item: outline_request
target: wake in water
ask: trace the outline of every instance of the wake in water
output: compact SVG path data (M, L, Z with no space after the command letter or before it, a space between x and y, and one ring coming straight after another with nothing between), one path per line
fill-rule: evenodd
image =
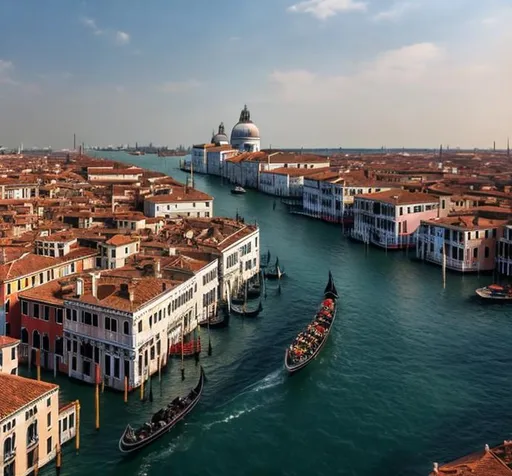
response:
M213 426L223 423L228 423L233 420L237 419L243 415L250 413L274 401L278 396L265 397L259 396L260 392L273 388L283 383L285 379L285 375L282 369L278 369L265 377L261 380L254 383L245 388L242 392L226 402L218 406L217 409L222 409L238 401L245 396L245 401L241 409L235 409L222 418L217 419L211 422L202 425L205 430L209 430ZM219 417L226 414L226 411L220 411L213 415ZM258 403L251 403L251 396L257 396ZM236 407L241 405L233 405Z

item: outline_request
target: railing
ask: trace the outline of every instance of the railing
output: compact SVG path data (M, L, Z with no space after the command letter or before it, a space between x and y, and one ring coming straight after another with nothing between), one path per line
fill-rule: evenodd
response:
M31 448L31 447L36 445L37 444L39 440L39 436L37 435L35 435L27 441L27 449Z
M130 347L134 347L135 343L135 336L131 335L124 335L119 332L115 332L77 322L66 320L64 326L64 331L67 331L85 336L94 339L109 342L113 342ZM118 320L118 326L122 325Z
M10 460L14 459L16 455L16 450L14 449L4 454L4 463L6 464L10 462Z
M478 270L479 264L478 262L474 262L463 260L463 261L448 257L446 257L446 267L449 268L459 270ZM429 252L425 252L425 259L443 265L443 255ZM420 252L420 258L422 255Z

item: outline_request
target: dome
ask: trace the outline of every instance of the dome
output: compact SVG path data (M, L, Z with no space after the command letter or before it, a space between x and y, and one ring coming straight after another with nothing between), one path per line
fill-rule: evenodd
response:
M231 135L231 140L236 139L251 138L255 139L259 139L260 135L259 130L255 124L251 123L242 123L238 122L233 128Z
M219 126L218 133L214 133L211 140L211 143L219 145L228 144L229 140L226 134L225 135L224 125L222 122Z

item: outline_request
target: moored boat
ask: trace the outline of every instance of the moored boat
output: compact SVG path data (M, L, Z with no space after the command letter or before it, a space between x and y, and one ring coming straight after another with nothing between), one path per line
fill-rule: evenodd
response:
M262 304L260 299L260 301L258 307L254 309L248 309L246 304L239 306L241 305L232 305L231 308L231 312L232 312L237 315L244 317L257 317L263 309L263 308Z
M336 317L337 307L338 295L331 272L329 270L329 277L327 285L324 291L324 298L320 308L311 322L295 339L293 343L286 349L284 362L286 370L291 374L295 373L308 365L320 352L328 338Z
M239 186L235 186L231 191L232 194L245 194L246 192L246 191L243 187Z
M495 284L490 285L485 287L480 288L475 291L477 295L483 299L502 301L512 301L512 286L508 285L503 286Z
M230 315L227 304L223 304L216 314L209 316L205 319L199 322L199 326L203 327L216 328L223 328L229 326L229 321Z
M265 278L273 280L277 279L278 280L282 278L286 273L283 267L280 266L278 257L276 257L276 261L274 265L274 266L267 267L265 271Z
M199 381L195 388L190 391L186 397L177 397L171 403L154 414L150 421L145 423L139 429L134 429L128 424L119 441L119 448L122 453L131 453L140 450L162 436L169 431L193 409L199 401L204 387L205 377L203 368L201 367Z

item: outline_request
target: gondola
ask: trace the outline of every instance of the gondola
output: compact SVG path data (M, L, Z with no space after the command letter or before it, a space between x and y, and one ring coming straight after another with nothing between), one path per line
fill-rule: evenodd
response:
M247 309L246 305L232 305L231 308L231 312L232 312L237 315L244 317L257 317L259 314L263 309L263 307L261 301L260 301L258 306L256 309L252 310L247 310Z
M216 328L223 328L229 325L230 314L227 308L227 304L223 304L218 311L215 316L210 316L206 319L200 322L199 321L199 326L203 327Z
M284 362L286 370L292 375L307 366L320 352L328 338L336 317L337 307L338 295L331 272L329 270L329 277L327 285L324 291L324 298L320 308L311 322L306 329L301 332L290 346L286 349Z
M268 267L265 271L265 276L267 279L276 280L281 279L285 274L285 273L284 269L280 266L278 257L276 257L276 261L274 266L270 267Z
M128 424L119 441L119 448L122 453L132 453L141 449L148 445L169 431L181 420L192 411L199 401L203 390L205 379L204 369L201 366L201 372L198 384L185 398L177 397L166 407L161 409L153 415L150 422L146 422L139 429L134 429Z

